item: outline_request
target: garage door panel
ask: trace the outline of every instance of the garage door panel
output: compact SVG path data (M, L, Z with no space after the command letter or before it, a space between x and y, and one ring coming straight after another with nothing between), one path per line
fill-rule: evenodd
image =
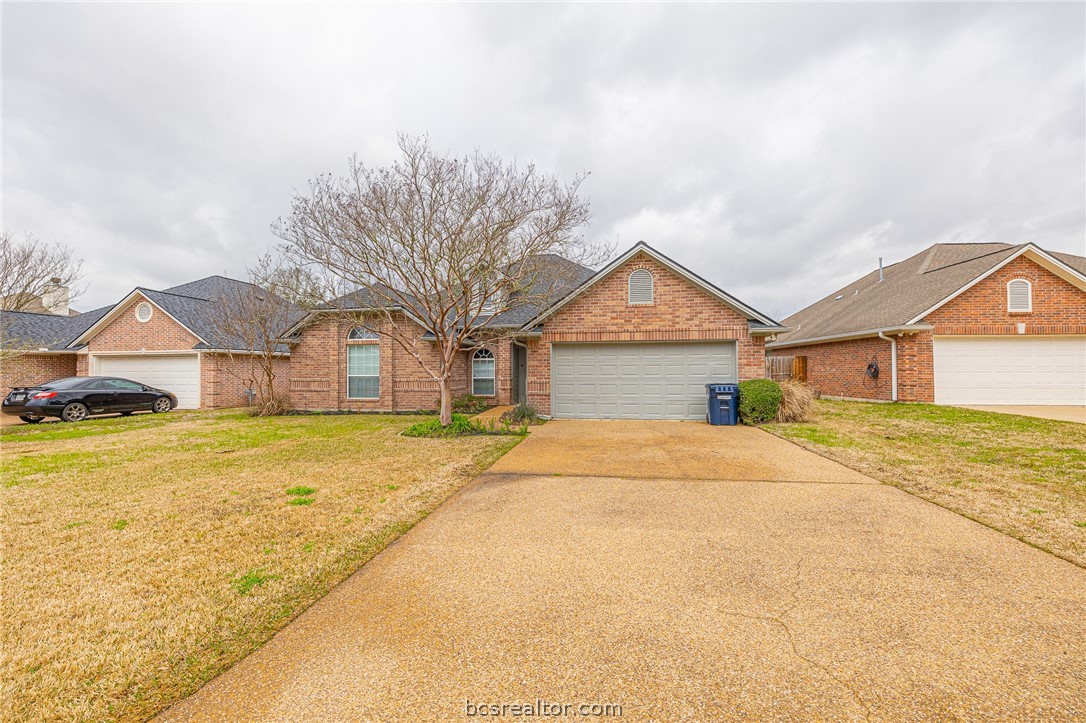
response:
M706 411L705 384L711 382L733 382L737 381L735 342L689 343L552 345L552 387L554 391L553 412L557 418L704 419Z
M96 356L96 375L125 378L172 392L178 397L178 408L189 409L198 408L200 403L200 376L199 357L195 355L160 356L154 355L111 356Z
M1009 338L936 338L934 346L935 395L938 404L1012 405L1086 405L1086 337L1056 338Z

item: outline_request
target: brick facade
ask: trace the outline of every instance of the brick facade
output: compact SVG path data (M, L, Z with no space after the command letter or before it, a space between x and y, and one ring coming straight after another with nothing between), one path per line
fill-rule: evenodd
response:
M1017 324L1025 323L1025 335L1086 335L1086 293L1024 255L1017 258L923 318L920 323L932 325L934 330L898 336L899 401L934 403L935 398L934 345L936 336L1021 336ZM808 382L822 394L862 399L887 400L891 398L890 373L890 343L877 338L844 341L770 350L770 354L786 356L808 356ZM1032 286L1032 310L1028 312L1009 312L1007 308L1007 283L1015 279L1028 279ZM878 358L885 384L874 388L861 382L863 370L872 358Z
M439 383L432 379L415 357L394 340L384 335L373 341L348 341L348 334L355 324L340 318L316 319L302 331L298 342L292 347L290 367L290 397L295 408L311 410L395 411L436 410L440 405ZM380 385L378 399L349 399L347 379L347 347L354 344L377 345L380 349ZM509 404L511 396L511 342L503 341L486 346L494 354L496 394L489 400L496 404ZM457 354L453 366L450 387L453 397L469 393L471 389L471 356L475 350L466 350ZM421 340L424 329L400 315L396 321L398 327L410 329L419 339L417 350L430 368L437 369L439 357L435 344ZM369 324L388 323L372 319Z
M550 358L552 343L577 342L723 341L736 340L739 380L763 377L765 365L764 338L751 336L747 318L644 253L639 253L544 321L542 338L528 341L527 400L544 414L550 414ZM628 276L637 269L646 269L654 275L654 303L647 305L628 305Z
M42 354L26 353L3 361L0 377L4 392L15 386L32 386L56 379L76 375L77 354Z
M139 322L135 315L136 306L145 299L137 295L118 315L88 340L87 349L89 353L132 351L191 351L200 340L160 309L152 304L153 314L147 322Z
M256 358L250 355L213 353L206 353L201 356L201 406L207 408L244 407L249 406L250 402L244 391L253 387L253 380L260 378L262 372ZM279 397L289 402L290 372L290 357L275 358L273 369L274 378L274 388Z

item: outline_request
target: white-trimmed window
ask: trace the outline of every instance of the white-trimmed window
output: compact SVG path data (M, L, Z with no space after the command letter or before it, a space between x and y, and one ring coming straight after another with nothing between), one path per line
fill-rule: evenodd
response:
M147 302L140 302L135 309L135 315L137 320L142 323L149 321L152 317L153 313L153 308L151 304Z
M1007 307L1009 312L1028 312L1032 311L1032 286L1031 282L1025 279L1015 279L1007 282Z
M628 304L633 305L645 305L654 303L654 285L652 273L644 269L636 269L630 275L628 281Z
M361 340L365 341L378 340L378 334L368 329L361 327L356 327L351 330L348 335L348 340L357 341Z
M476 396L495 396L495 362L493 353L489 349L481 348L472 353L472 394Z
M380 383L379 377L380 367L380 346L376 343L355 343L347 345L347 399L379 399ZM356 342L360 341L373 342L378 338L375 332L359 327L349 331L348 340Z

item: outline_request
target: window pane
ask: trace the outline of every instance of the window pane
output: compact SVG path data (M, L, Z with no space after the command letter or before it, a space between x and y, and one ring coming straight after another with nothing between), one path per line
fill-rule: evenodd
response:
M348 375L375 376L379 374L379 345L349 345L348 350Z
M373 376L350 376L348 379L348 398L379 398L379 377Z
M478 378L493 378L495 373L494 370L494 359L477 359L473 361L473 377Z
M380 350L378 344L352 345L347 346L348 364L348 398L379 398L379 392Z
M493 378L486 379L476 378L473 381L473 395L480 396L494 396L495 383Z

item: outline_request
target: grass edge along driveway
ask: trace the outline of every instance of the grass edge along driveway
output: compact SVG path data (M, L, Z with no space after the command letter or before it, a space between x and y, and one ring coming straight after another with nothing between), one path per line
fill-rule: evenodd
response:
M766 424L764 429L821 455L1086 568L1086 424L924 404L889 404L818 400L815 420L805 424Z
M186 695L251 652L425 516L519 441L515 436L483 436L454 439L411 439L398 433L422 417L383 415L292 416L258 419L232 410L92 420L81 424L7 428L0 434L4 557L1 574L4 720L143 720Z

